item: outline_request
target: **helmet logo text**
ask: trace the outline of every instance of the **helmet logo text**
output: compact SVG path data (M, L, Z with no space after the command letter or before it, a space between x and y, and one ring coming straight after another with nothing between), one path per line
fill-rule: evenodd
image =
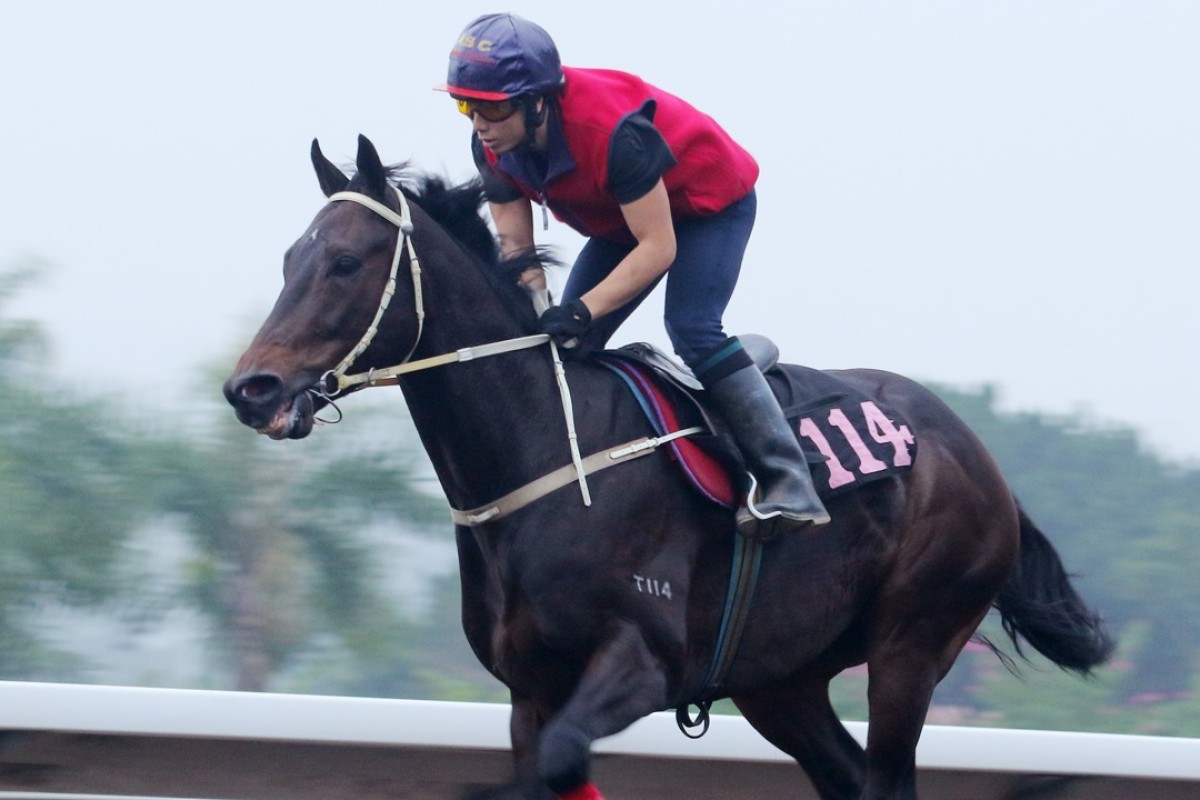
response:
M488 39L479 38L471 34L464 33L457 42L459 46L466 49L473 49L483 53L489 53L493 48L494 42Z

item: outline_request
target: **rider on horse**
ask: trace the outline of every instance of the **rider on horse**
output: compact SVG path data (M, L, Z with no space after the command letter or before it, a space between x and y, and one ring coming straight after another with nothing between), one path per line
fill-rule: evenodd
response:
M818 497L797 439L764 377L736 338L725 335L721 318L733 292L755 218L758 165L716 122L684 101L624 72L562 67L555 44L542 27L509 13L478 17L463 32L451 51L445 87L473 125L472 147L505 258L535 253L531 199L589 238L575 262L560 303L541 315L541 329L566 346L587 333L589 342L600 347L670 269L665 298L665 326L675 350L695 374L726 419L760 490L737 515L739 532L760 536L827 523L830 517ZM545 288L544 274L536 266L520 276L530 288Z

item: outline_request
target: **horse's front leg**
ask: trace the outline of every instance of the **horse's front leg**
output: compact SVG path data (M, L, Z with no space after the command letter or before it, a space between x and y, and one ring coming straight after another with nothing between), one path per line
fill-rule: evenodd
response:
M544 723L544 718L532 701L513 690L510 694L511 700L510 734L514 761L515 773L518 783L528 785L539 781L537 756L538 748L538 738Z
M593 655L568 701L541 731L537 756L538 772L542 781L559 796L571 800L599 800L600 796L589 781L591 743L596 740L621 731L637 720L667 705L667 680L663 665L651 651L640 629L629 620L615 624L613 634Z

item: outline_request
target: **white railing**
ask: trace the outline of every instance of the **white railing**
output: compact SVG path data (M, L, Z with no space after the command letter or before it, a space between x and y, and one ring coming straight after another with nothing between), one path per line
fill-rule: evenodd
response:
M503 781L508 775L508 707L503 705L33 683L0 682L0 800L89 800L114 797L241 798L453 798L468 789ZM918 752L922 798L1103 798L1134 797L1151 800L1200 797L1200 739L926 726ZM679 734L672 714L657 714L596 745L594 779L609 798L670 798L813 797L797 766L737 717L716 716L707 736L694 742ZM867 728L864 723L847 723L850 732L862 742Z

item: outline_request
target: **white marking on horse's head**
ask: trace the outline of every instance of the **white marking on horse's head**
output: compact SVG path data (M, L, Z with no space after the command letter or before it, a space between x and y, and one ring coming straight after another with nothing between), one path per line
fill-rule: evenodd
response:
M319 232L319 228L314 228L311 233L309 237L311 242L317 239Z

